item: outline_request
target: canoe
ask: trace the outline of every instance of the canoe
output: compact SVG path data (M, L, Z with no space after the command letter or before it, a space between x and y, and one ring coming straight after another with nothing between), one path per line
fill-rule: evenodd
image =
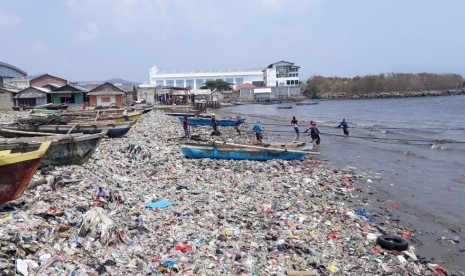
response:
M39 149L33 151L22 153L12 153L11 150L4 150L0 151L0 204L19 198L27 187L29 183L51 143L49 140L41 143Z
M307 102L296 102L296 105L300 106L305 105L314 105L319 104L319 101L311 101Z
M0 138L0 150L10 150L15 153L18 152L26 152L38 149L40 144L45 141L51 141L51 144L40 164L41 167L49 165L55 166L72 165L80 165L85 163L91 156L106 133L86 134L74 133L76 134L61 134L48 136L36 137L8 138Z
M263 105L267 105L280 104L284 102L281 100L271 100L269 101L264 102L260 103Z
M103 121L104 122L78 122L73 124L63 125L42 125L38 126L30 125L23 125L13 124L0 127L0 135L7 138L18 137L24 137L23 134L26 136L43 136L43 133L63 134L78 133L88 134L105 133L111 138L116 138L125 135L130 129L133 124L130 122L119 123L115 122L108 123ZM13 131L24 131L18 134Z
M176 116L180 117L178 116L185 117L183 116L189 117L193 117L197 116L197 114L192 112L165 112L165 115L172 116Z
M278 106L277 109L292 109L292 106Z
M195 144L191 143L181 144L181 151L187 158L209 158L213 159L246 160L265 161L274 159L289 160L293 160L305 158L310 154L317 154L312 152L269 147L254 146L221 142L216 142L212 144Z
M194 118L190 117L192 118L188 118L188 121L189 125L212 126L211 125L211 118ZM236 122L236 120L217 120L218 124L218 126L235 126ZM178 118L180 123L183 123L184 119L184 117L180 117ZM246 118L241 118L241 124L244 124L246 120Z
M69 117L74 121L78 120L91 121L110 121L108 120L119 122L128 122L126 121L135 122L141 117L142 112L130 112L125 115L122 113L113 113L105 111L95 112L84 112L78 113L80 112L65 113L61 115Z
M135 106L135 108L137 111L141 111L143 115L144 114L148 113L154 109L153 105L149 105L145 106L141 106L143 107Z

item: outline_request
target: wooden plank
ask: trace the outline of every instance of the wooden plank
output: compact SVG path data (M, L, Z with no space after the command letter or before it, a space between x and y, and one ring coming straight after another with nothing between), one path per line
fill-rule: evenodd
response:
M36 132L20 131L16 130L12 130L0 128L0 132L15 134L23 134L39 136L52 136L63 135L61 134L52 133Z

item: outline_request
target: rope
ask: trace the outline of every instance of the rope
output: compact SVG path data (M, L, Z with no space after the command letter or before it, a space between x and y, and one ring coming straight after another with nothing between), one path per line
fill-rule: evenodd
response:
M369 140L382 140L387 141L410 142L423 142L427 144L416 144L419 145L428 145L433 143L450 144L465 144L465 141L449 141L437 140L415 139L407 139L391 138L377 137L361 136L357 136L351 135L348 137L353 138ZM295 131L273 130L266 130L263 132L274 133L284 133L295 134ZM328 133L320 132L320 135L330 136L341 137L347 137L346 135L332 134ZM241 130L241 132L254 133L256 133L254 131L250 130ZM306 135L305 132L299 132L303 134L301 135Z

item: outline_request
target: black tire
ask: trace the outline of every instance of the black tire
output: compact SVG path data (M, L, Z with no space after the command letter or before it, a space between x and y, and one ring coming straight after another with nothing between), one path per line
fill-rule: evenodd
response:
M383 249L392 250L402 251L407 250L409 246L408 242L404 239L398 236L390 235L381 235L377 237L377 244L379 244Z

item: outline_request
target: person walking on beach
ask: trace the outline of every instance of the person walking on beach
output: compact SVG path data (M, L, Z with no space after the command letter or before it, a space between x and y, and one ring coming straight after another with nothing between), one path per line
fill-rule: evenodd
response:
M241 119L240 116L236 116L235 127L236 130L239 135L241 135L240 127L241 123Z
M345 119L344 117L341 123L340 121L340 124L336 127L341 128L342 126L343 132L347 137L349 135L348 126L345 120Z
M259 121L257 121L253 126L253 128L252 128L256 135L256 137L257 141L261 143L263 138L263 133L262 135L263 129L261 126Z
M314 142L318 145L319 145L321 140L319 135L320 133L316 125L316 122L312 121L310 121L310 124L308 129L303 132L306 133L309 131L310 131L310 135L312 139L312 143Z
M211 116L211 123L213 130L212 134L210 135L220 135L220 133L217 129L218 125L218 120L217 122L216 117L214 113Z
M293 118L291 121L291 125L293 125L297 136L296 138L299 137L299 132L298 121L294 115Z
M188 120L187 116L184 116L183 125L184 134L184 138L189 138L190 136L190 132Z

